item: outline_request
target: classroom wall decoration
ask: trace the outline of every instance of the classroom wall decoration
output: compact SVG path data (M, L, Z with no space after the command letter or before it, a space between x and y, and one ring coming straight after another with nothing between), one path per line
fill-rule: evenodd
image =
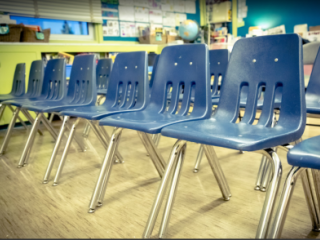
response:
M199 0L101 0L102 7L103 29L104 40L119 41L138 41L138 26L150 26L150 24L156 25L160 27L167 28L178 27L182 21L189 19L194 20L200 23L200 17Z

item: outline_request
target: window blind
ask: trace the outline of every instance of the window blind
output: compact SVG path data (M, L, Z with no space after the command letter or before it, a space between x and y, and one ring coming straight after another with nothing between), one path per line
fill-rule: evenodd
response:
M0 0L0 11L18 15L23 16L29 16L41 18L57 19L77 21L102 23L101 4L101 0L9 0Z

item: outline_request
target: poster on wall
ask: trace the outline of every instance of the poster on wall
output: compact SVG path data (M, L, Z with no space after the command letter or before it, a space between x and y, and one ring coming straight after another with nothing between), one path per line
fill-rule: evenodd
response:
M186 14L180 13L175 13L175 22L176 26L180 26L181 22L185 21L187 18Z
M149 7L152 9L156 9L161 10L161 0L149 0Z
M149 6L149 1L147 0L134 0L134 6L136 6L148 8Z
M185 12L185 1L183 0L174 0L174 11L177 12Z
M175 15L175 13L171 12L162 12L163 14L163 25L166 26L172 26L172 27L176 26Z
M119 5L134 6L134 0L119 0Z
M185 11L186 13L195 14L196 12L196 7L195 0L185 0Z
M103 32L103 36L119 36L119 23L116 19L116 21L112 20L103 20L103 27L102 25Z
M164 11L173 12L174 10L174 0L161 0L161 5L162 11Z
M134 22L120 22L120 36L123 37L135 37L136 35L136 27Z
M135 16L135 21L140 22L149 22L149 9L147 8L140 7L136 7L134 8L135 14L134 12Z
M150 23L158 24L162 24L162 11L160 10L149 10L149 19Z
M103 8L102 11L102 17L105 19L118 19L119 17L119 13L117 9L115 9Z
M134 7L132 6L123 6L119 5L119 19L122 21L133 21L135 20L134 13Z

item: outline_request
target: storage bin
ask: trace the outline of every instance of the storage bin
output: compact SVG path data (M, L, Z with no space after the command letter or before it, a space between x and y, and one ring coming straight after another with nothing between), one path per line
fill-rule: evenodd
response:
M27 27L23 27L22 35L21 38L21 42L49 42L49 40L51 29L44 29L43 31L39 32L36 31L32 29Z
M0 42L20 42L20 39L23 26L22 24L0 24Z
M155 35L149 35L147 36L143 36L139 37L139 43L146 44L166 44L167 38L166 40L166 35L162 35L161 40L157 40Z

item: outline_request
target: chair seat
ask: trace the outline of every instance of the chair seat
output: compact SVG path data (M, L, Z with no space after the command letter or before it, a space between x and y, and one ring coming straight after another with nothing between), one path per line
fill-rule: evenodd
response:
M97 94L100 95L106 95L107 93L107 89L97 89Z
M137 111L137 109L119 110L120 109L115 110L111 109L106 109L106 107L101 105L99 106L98 106L77 107L73 109L68 108L59 113L61 114L61 115L78 117L90 120L99 120L106 117L110 115L116 114L133 111Z
M156 112L146 111L142 111L140 112L136 112L119 114L104 118L99 121L100 125L105 125L129 129L146 132L151 134L155 134L160 133L162 128L170 125L182 122L193 120L203 119L203 117L196 117L184 116L173 114L160 114Z
M197 121L197 123L189 122L178 124L164 128L161 132L162 135L198 143L233 149L247 151L255 151L261 149L265 149L273 147L297 140L298 137L295 136L295 132L291 132L291 130L280 127L268 128L261 125L253 125L242 123L237 124L219 121L213 118L204 120Z
M0 102L1 102L13 99L20 99L25 97L23 96L17 97L17 96L10 94L2 94L4 95L0 95Z
M320 114L320 99L318 100L319 99L308 100L308 99L307 97L306 102L307 113L314 114Z
M89 105L87 104L70 104L63 100L59 100L55 101L38 101L30 102L26 104L22 104L22 108L24 108L31 111L40 112L59 112L64 110L67 109L79 107L84 107Z
M315 136L317 137L310 138L301 142L288 152L287 159L289 164L294 166L298 166L307 168L320 169L320 147L319 149L320 141L320 136Z
M19 98L17 99L12 99L4 102L4 104L9 104L13 106L20 107L22 107L22 105L31 103L36 101L40 101L39 98Z

